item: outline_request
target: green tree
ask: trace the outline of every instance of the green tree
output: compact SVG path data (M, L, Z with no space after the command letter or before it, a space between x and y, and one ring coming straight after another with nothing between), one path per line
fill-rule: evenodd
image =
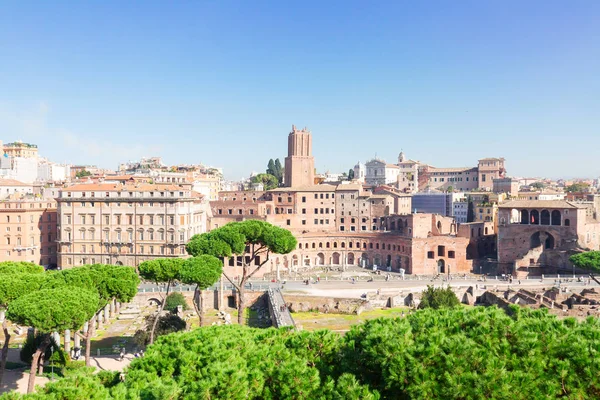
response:
M600 273L600 251L590 251L572 255L569 257L569 261L578 268L584 269L590 271L590 277L595 280L599 285L600 283L597 279L593 274L596 273Z
M211 255L201 254L201 255L187 259L182 267L181 276L182 282L195 285L194 301L193 301L199 320L199 326L203 326L204 313L203 298L205 290L216 283L221 277L223 270L223 264L221 260Z
M88 171L84 169L82 169L76 173L76 178L81 178L89 176L93 175Z
M273 159L270 159L266 170L266 174L275 176L276 174L275 164Z
M565 191L570 193L587 192L590 186L588 183L579 182L568 186L565 189Z
M172 292L166 297L165 301L165 305L164 309L172 313L176 312L178 306L182 306L183 310L187 310L187 303L183 294L179 292Z
M280 186L283 184L283 168L281 165L281 161L279 161L279 158L275 160L275 173L274 175L276 176Z
M445 288L436 288L432 286L428 285L426 290L422 294L421 300L419 306L420 309L429 308L437 309L447 307L454 307L460 304L459 300L450 287Z
M187 326L186 322L178 316L174 314L167 314L159 317L158 324L156 325L155 338L172 333L186 330ZM150 337L149 335L157 315L150 315L145 318L146 322L145 328L137 331L134 336L134 340L138 346L145 346L149 344Z
M468 200L467 219L467 223L472 222L474 222L475 218L475 208L474 203L471 197L472 196L468 196Z
M95 324L99 315L109 302L115 300L123 303L127 303L137 294L137 290L139 283L139 278L135 270L131 267L100 264L94 264L68 269L49 274L42 287L47 288L76 287L96 292L99 298L96 311L88 323L88 329L85 336L85 357L86 365L90 367L91 353L91 339L95 331Z
M180 272L184 262L184 260L180 258L157 258L159 259L149 260L144 262L139 265L139 272L142 278L155 282L158 285L166 285L166 291L158 310L157 314L158 316L162 315L166 302L166 298L169 294L172 285L180 279ZM159 318L155 318L150 333L150 338L149 342L151 345L154 341L154 335Z
M263 184L264 190L270 190L274 189L278 187L278 180L276 176L268 174L257 174L251 178L251 182L254 183L261 183Z
M43 273L24 273L22 274L14 273L14 269L10 268L10 274L4 274L0 273L0 308L6 309L11 302L22 296L40 289L46 277ZM2 322L2 327L5 340L2 349L0 359L0 388L2 384L4 372L6 368L6 364L8 355L9 345L11 337L8 327L8 318L5 317ZM32 270L26 266L23 269Z
M186 247L187 253L195 257L205 254L221 258L237 256L238 265L242 267L242 274L239 281L235 281L234 277L225 272L223 274L234 286L238 294L238 323L243 324L245 305L245 286L249 279L257 273L269 260L270 254L287 254L296 248L297 242L294 236L288 230L274 226L266 222L257 220L248 220L241 222L233 222L204 234L194 235Z
M453 186L449 186L446 188L446 192L450 193L454 192L454 190Z
M355 176L354 169L350 168L352 169L349 169L348 173L347 177L348 175L348 180L353 180Z
M22 296L10 303L7 315L8 319L20 325L33 327L39 332L45 334L45 339L34 354L28 384L28 393L32 392L34 388L36 373L41 354L43 354L50 343L50 334L55 331L61 333L68 329L77 330L95 314L99 298L97 293L76 287L64 287L55 289L43 289Z
M8 261L4 262L0 262L0 274L4 275L5 274L11 274L34 273L40 273L44 272L44 268L41 266L33 263L27 262L17 262Z
M546 185L542 182L534 182L534 183L530 185L533 189L540 190L544 189Z

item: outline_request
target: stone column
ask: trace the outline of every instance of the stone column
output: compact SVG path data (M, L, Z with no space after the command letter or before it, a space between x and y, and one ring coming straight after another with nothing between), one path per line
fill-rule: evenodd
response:
M60 334L56 331L52 333L52 338L53 338L55 343L60 346Z
M103 310L104 322L104 323L108 323L109 321L109 309L108 305L106 305Z
M112 301L110 301L108 305L109 309L109 318L113 318L115 315L115 304L113 299Z
M86 321L84 324L83 328L82 330L84 335L86 335L88 331L89 327L89 321Z
M121 303L115 300L115 310L116 314L120 314L121 304Z
M77 348L81 348L81 344L80 341L81 337L79 333L80 332L75 332L74 335L74 347Z
M221 276L220 283L219 291L218 296L218 310L220 310L220 312L223 308L223 295L224 287L223 276Z
M29 340L33 340L35 336L35 329L33 328L28 328L27 333L27 339Z
M68 354L70 354L71 346L71 333L69 329L66 329L64 333L64 351Z
M103 328L103 324L102 311L101 311L96 315L97 325L97 329L99 329L99 330Z
M4 322L5 318L5 312L4 310L0 310L0 323Z

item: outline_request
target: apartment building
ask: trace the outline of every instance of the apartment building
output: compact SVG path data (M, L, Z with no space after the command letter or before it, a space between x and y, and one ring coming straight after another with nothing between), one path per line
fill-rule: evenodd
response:
M54 267L57 262L56 236L57 216L56 202L52 200L36 198L32 196L19 197L13 196L10 198L3 200L0 207L0 261L24 261L31 262L48 267Z
M189 185L131 184L117 184L98 183L73 185L62 190L58 198L58 267L67 268L79 265L99 263L136 266L146 260L162 257L179 257L186 256L185 245L193 235L205 232L207 225L208 204L202 195L192 191Z

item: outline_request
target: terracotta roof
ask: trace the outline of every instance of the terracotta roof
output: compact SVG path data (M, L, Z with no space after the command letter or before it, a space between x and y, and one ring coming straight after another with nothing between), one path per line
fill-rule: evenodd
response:
M575 209L580 208L579 206L570 202L562 200L512 200L499 205L500 208L552 208L564 208Z
M104 183L85 183L81 184L77 184L63 189L63 191L106 191L110 192L127 191L134 191L138 192L151 191L178 191L184 189L179 186L175 185L149 184L136 184L138 185L128 184L124 185L119 183L112 184Z
M336 188L337 191L352 190L361 190L362 188L362 184L338 184Z
M27 184L13 179L4 179L0 178L0 186L32 186L31 184Z
M319 185L304 186L296 187L285 187L273 189L267 192L328 192L336 190L336 186L327 184L321 184Z
M477 167L465 167L449 168L445 168L429 167L430 172L458 172L473 171L477 171Z

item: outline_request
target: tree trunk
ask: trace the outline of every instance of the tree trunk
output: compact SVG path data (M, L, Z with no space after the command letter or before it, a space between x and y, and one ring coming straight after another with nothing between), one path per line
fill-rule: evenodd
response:
M9 346L9 342L11 337L10 333L8 329L8 322L6 318L5 318L2 324L2 328L4 333L5 341L3 345L1 353L0 368L0 387L2 387L3 377L6 366L7 359Z
M199 325L201 328L204 324L204 314L203 299L203 295L204 291L198 288L198 285L195 290L195 298L193 302L195 308L198 316L199 318ZM196 301L197 298L197 303Z
M160 317L164 309L164 308L166 301L167 296L168 298L170 287L170 281L167 285L167 290L164 297L163 301L162 301L155 319L154 320L150 334L150 337L149 344L152 345L154 340L155 331Z
M49 335L45 335L44 339L36 351L33 356L28 383L27 393L29 394L33 392L35 385L36 372L38 368L38 364L41 356L45 351L49 342Z
M244 293L245 291L244 286L245 282L246 281L242 280L238 289L238 324L240 325L244 325L245 299Z
M95 314L92 318L88 323L88 329L85 338L86 349L85 350L85 365L89 367L90 365L91 357L90 359L91 351L91 339L95 330L95 324L97 315Z
M44 351L40 356L38 362L38 366L37 373L38 375L42 375L44 371L44 365L45 359L44 361L45 353Z

